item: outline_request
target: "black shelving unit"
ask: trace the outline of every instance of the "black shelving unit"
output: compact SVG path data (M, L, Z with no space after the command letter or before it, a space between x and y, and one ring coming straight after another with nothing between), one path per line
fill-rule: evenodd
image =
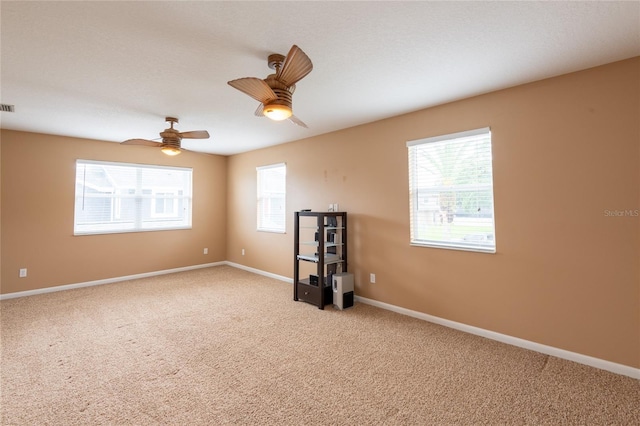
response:
M322 212L300 211L295 213L294 222L294 301L304 301L315 305L320 309L333 302L333 297L331 281L333 273L347 272L347 212ZM305 267L309 274L302 275L301 266L312 264L311 268Z

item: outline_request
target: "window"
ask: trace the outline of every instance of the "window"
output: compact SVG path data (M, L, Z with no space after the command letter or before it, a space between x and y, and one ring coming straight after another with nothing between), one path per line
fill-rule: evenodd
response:
M266 166L257 167L257 229L261 231L278 232L285 233L285 207L286 185L286 165L283 163Z
M411 244L414 245L488 252L495 253L495 237L491 145L491 133L489 127L465 132L407 142L409 165Z
M76 160L76 181L74 227L74 235L178 229L190 229L192 213L192 169L184 168L80 160Z

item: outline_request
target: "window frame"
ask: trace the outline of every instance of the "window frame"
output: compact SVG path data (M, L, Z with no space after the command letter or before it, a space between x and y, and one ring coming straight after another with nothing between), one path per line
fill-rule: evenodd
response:
M488 253L496 253L495 212L495 205L492 156L493 144L490 127L413 140L406 143L408 154L410 246L437 248ZM430 181L429 177L438 176L438 173L418 172L417 167L428 168L424 164L420 166L417 149L422 145L426 151L435 151L439 147L446 147L448 141L449 146L463 150L463 144L468 143L469 149L480 149L486 158L478 161L479 167L474 168L476 175L466 170L448 177L440 175L439 184L416 183L419 173L423 182ZM481 199L485 211L469 218L467 224L461 219L462 224L453 229L453 235L458 238L452 238L451 224L455 221L459 207L459 194L466 194L466 199L475 201L479 207ZM453 198L453 213L451 208L442 210L442 197L445 195ZM442 184L442 180L457 181L461 178L473 178L473 183ZM439 231L447 238L436 236L439 217L441 227L446 221L447 231ZM469 233L460 238L458 232L464 232L467 225L467 230L482 230L482 232ZM427 210L433 210L431 219L427 213L418 213ZM486 207L489 207L490 215L488 221L486 217ZM481 182L481 175L486 180L488 174L488 182ZM462 158L476 160L478 156ZM456 164L453 159L452 168ZM472 154L478 154L477 150Z
M151 207L150 214L152 218L168 218L177 216L179 205L173 201L175 198L182 197L175 188L167 187L157 187L152 190ZM170 212L167 212L167 199L172 201ZM162 212L157 211L160 203L157 202L161 200L162 202Z
M183 167L120 162L76 159L73 231L73 236L178 230L192 229L193 211L193 168ZM106 174L109 167L115 167L131 169L135 179L125 173L118 177L122 181L118 184L114 179L115 174L106 178L112 186L98 187L96 182L86 182L86 169L81 166L103 166ZM109 210L95 210L87 214L102 214L108 216L101 225L97 220L83 222L78 203L82 203L91 198L110 203ZM173 171L186 174L182 179L182 184L173 186L166 182L151 186L144 181L145 171L153 173ZM176 196L172 197L174 214L155 212L158 193L165 193L161 198L165 201L167 192L173 192ZM92 187L101 188L101 192L94 196L89 196L85 190ZM126 213L123 204L127 204L130 217L125 219ZM107 189L113 189L108 196ZM184 213L179 214L181 207ZM132 200L128 204L125 200ZM148 214L144 215L147 208Z
M282 162L263 166L256 167L256 230L261 232L282 233L286 233L286 163ZM282 195L278 197L271 196L279 193L273 189L265 191L265 182L268 177L267 173L275 171L273 169L283 169L283 181L278 183L283 189ZM277 223L271 220L274 213L265 214L265 209L264 202L266 201L277 206L281 204L281 212L275 219L283 224L281 226L277 226ZM267 221L276 226L267 226Z

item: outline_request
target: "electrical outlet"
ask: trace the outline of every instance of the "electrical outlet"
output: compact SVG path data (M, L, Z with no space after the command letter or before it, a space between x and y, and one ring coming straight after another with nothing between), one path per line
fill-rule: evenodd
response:
M208 248L204 248L203 250L203 254L206 254L204 255L208 254Z
M244 250L243 248L241 253L243 257L245 254L245 249Z
M370 283L375 283L376 281L376 275L373 273L371 273L370 276Z
M22 277L27 277L27 269L25 268L21 268L19 271L19 277L24 278Z

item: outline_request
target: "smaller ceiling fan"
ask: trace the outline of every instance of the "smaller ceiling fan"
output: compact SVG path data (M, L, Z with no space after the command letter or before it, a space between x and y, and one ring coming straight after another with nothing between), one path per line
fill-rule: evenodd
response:
M174 123L178 123L178 118L170 117L166 117L165 121L170 123L170 127L159 134L162 139L162 142L143 139L130 139L123 142L120 144L133 145L141 145L157 147L161 147L162 152L167 155L174 156L180 154L182 150L186 150L181 147L181 141L183 138L192 139L208 139L210 136L206 130L191 131L185 132L180 132L173 128Z
M292 114L292 96L295 90L295 84L312 71L313 67L311 60L298 46L293 45L286 57L280 54L272 54L268 56L268 66L277 72L264 79L249 77L229 81L228 84L257 100L261 103L255 112L255 116L265 116L277 121L288 119L297 125L307 128L306 124Z

